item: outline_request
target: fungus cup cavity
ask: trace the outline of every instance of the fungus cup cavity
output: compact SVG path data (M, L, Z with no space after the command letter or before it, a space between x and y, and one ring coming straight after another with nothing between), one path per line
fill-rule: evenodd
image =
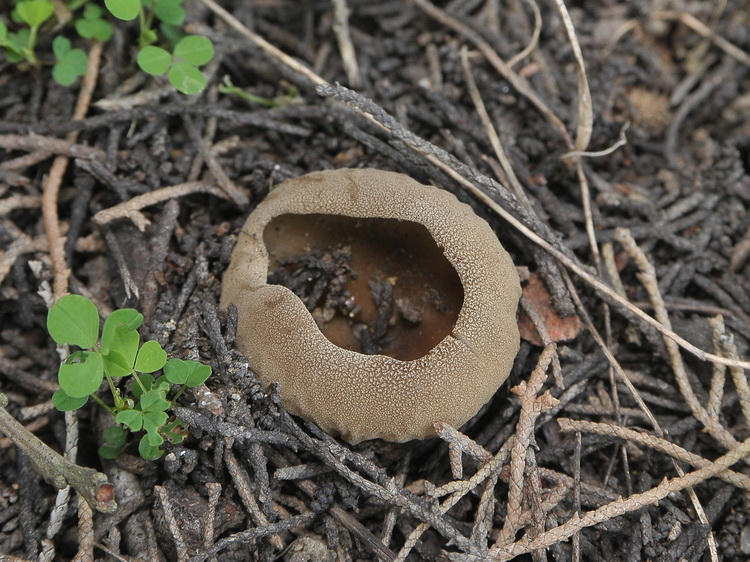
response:
M371 169L344 169L309 174L280 184L255 210L242 228L223 282L221 304L223 310L233 303L238 309L237 345L246 355L262 384L280 383L282 401L288 410L353 443L375 438L398 442L434 436L433 422L442 421L458 427L471 418L507 378L520 344L515 314L521 290L514 264L486 222L448 192L418 183L405 175Z

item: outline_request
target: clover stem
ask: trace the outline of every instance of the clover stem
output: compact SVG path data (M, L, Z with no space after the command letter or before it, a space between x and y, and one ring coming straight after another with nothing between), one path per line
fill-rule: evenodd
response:
M153 21L155 13L155 8L153 5L149 10L145 20L146 24L146 29L150 30L153 24Z
M139 47L142 48L148 45L144 39L145 35L145 30L149 29L148 28L146 22L145 11L142 5L139 11L139 26L140 30L139 39Z
M139 23L140 27L139 46L142 48L149 45L154 42L155 36L151 33L150 33L154 15L154 8L152 7L147 14L143 6L141 6L139 13Z
M174 406L175 405L178 398L184 391L187 387L187 383L183 383L180 389L172 399L171 402L170 408Z
M132 374L135 380L143 392L144 393L148 392L141 380L137 373L133 370Z
M38 26L30 26L30 31L26 47L26 51L25 55L27 59L32 65L36 66L38 62L35 55L35 48L37 37L38 30Z
M29 39L26 46L23 50L23 55L26 59L30 63L35 67L39 62L36 57L36 53L34 53L34 47L36 44L36 38L37 28L33 26L29 35Z
M100 398L95 394L92 394L91 397L106 410L111 414L114 415L115 413L115 409L114 409L109 406Z
M115 409L121 409L125 403L121 397L119 392L115 386L113 381L110 375L105 371L104 374L107 380L111 393L112 393L115 405Z

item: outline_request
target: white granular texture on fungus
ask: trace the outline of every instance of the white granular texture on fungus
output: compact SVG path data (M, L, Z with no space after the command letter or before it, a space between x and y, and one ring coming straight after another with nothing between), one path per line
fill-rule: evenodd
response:
M402 174L371 169L344 169L332 171L317 172L284 182L272 191L249 217L240 234L223 281L221 305L224 310L232 303L238 308L237 346L247 355L253 369L263 384L281 383L281 399L288 410L353 443L375 438L398 442L434 436L433 423L441 420L457 428L471 418L507 378L520 344L515 314L521 290L515 267L488 224L448 192L419 183ZM300 299L285 287L267 284L268 254L263 241L263 230L272 219L283 214L327 214L353 217L407 220L424 225L456 271L464 289L464 300L452 333L420 359L404 361L381 355L367 355L344 349L330 342L322 333Z

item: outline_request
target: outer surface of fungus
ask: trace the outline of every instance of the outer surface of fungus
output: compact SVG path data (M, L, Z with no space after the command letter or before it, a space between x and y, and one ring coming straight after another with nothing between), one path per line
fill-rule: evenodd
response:
M434 436L432 424L440 420L457 427L472 417L506 379L520 344L515 314L520 294L519 282L513 263L486 222L448 192L421 184L401 174L370 169L315 172L278 185L249 217L240 234L223 281L221 308L233 303L238 307L237 346L247 355L262 384L281 383L281 398L288 410L353 443L376 437L398 442ZM457 274L463 290L463 301L451 330L436 345L418 358L404 361L384 354L366 355L334 344L323 334L302 301L288 288L267 283L271 260L263 233L273 219L287 215L328 215L348 217L394 219L423 225Z

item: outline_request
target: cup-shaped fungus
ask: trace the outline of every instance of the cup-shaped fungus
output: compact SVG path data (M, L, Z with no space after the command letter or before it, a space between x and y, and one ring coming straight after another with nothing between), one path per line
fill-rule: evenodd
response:
M515 314L520 294L519 280L511 259L487 223L448 192L419 183L402 174L369 169L344 169L312 173L282 183L256 208L242 228L223 282L221 305L224 310L232 303L238 308L237 344L263 384L281 383L281 400L288 410L353 443L375 438L398 442L434 436L433 422L442 421L457 427L471 418L507 378L520 344Z

